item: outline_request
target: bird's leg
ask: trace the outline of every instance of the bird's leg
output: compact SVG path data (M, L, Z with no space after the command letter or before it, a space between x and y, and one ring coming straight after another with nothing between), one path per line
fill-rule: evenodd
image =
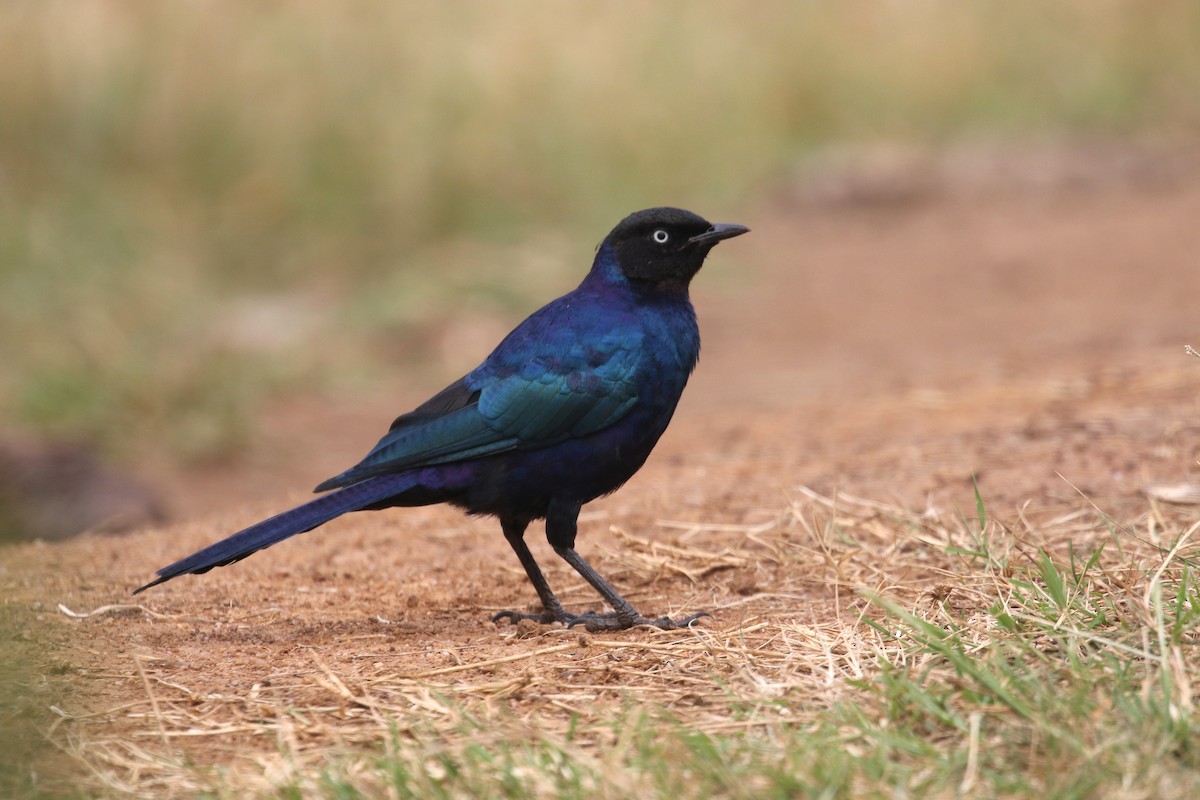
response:
M566 612L550 588L548 583L523 538L528 523L501 520L502 528L506 539L515 552L538 595L544 610L542 614L532 614L510 610L501 611L491 618L494 623L506 618L514 624L524 619L530 619L543 624L557 621L568 625L575 621L575 616Z
M664 616L656 619L645 618L624 598L579 554L571 547L554 547L555 551L583 577L605 600L615 611L609 614L598 614L591 612L577 616L568 625L583 624L589 631L612 630L622 630L641 625L647 625L666 630L685 628L699 618L709 616L708 612L698 612L679 619Z
M666 630L685 628L700 617L709 616L706 612L699 612L677 620L669 617L650 619L644 617L601 576L574 548L578 516L581 506L577 504L559 504L552 501L547 516L546 525L547 537L555 552L583 577L604 599L614 611L605 615L591 612L575 616L567 625L583 624L588 631L622 630L641 625L647 625Z

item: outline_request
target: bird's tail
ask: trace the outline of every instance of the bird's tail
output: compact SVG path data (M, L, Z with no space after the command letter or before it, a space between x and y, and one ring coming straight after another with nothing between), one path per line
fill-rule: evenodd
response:
M410 473L398 473L371 478L323 496L258 523L157 571L158 578L134 591L133 595L183 574L200 574L219 566L228 565L294 535L309 531L345 513L366 508L416 487L416 478Z

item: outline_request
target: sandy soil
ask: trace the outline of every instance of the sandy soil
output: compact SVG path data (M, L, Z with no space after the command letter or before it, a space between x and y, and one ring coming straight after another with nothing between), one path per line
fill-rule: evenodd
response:
M1106 171L1100 162L1081 180L922 183L921 192L848 192L833 198L788 194L741 218L755 233L718 249L694 291L705 343L701 364L672 427L643 471L624 489L584 510L580 546L646 614L713 608L712 629L774 614L814 625L836 608L832 588L815 577L789 579L789 600L772 598L775 573L764 564L741 563L688 576L635 560L656 542L688 546L687 525L766 526L806 499L802 486L826 496L839 492L909 508L974 511L973 476L994 513L1067 509L1093 503L1116 517L1140 513L1146 487L1200 482L1200 360L1184 356L1184 344L1200 345L1200 177L1195 169ZM79 612L132 601L127 593L161 565L306 496L308 487L357 459L391 419L440 385L410 386L397 374L354 403L303 397L273 410L238 466L166 477L181 522L120 537L86 536L69 542L8 547L0 571L10 666L23 694L13 720L78 753L80 737L142 736L150 724L143 708L122 713L123 704L144 702L151 683L218 695L244 694L284 675L321 674L312 653L333 673L368 656L410 675L545 646L540 638L516 639L487 620L496 609L528 606L534 597L495 524L438 508L357 514L206 576L182 578L138 598L148 611L70 620L57 605ZM240 748L273 750L278 744L231 730L230 735L172 742L196 764L219 763ZM568 605L591 607L595 600L531 531L531 542ZM78 761L52 749L38 755L39 769L85 770ZM47 709L52 705L71 715L101 712L86 728ZM640 642L656 634L634 631L604 636ZM483 354L462 354L461 372Z

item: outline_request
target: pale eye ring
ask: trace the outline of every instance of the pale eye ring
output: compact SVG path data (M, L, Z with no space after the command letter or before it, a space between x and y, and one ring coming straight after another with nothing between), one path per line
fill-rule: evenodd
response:
M659 244L664 244L669 240L670 236L668 232L664 229L657 229L652 233L651 237L653 241Z

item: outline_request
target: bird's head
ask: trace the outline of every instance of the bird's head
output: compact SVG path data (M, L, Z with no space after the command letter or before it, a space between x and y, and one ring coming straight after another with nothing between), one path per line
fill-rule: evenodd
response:
M747 227L735 224L714 224L691 212L677 208L659 207L636 212L623 219L608 235L600 246L601 253L608 250L616 256L617 266L630 283L662 289L685 290L693 277L698 272L710 250L720 241L749 232Z

